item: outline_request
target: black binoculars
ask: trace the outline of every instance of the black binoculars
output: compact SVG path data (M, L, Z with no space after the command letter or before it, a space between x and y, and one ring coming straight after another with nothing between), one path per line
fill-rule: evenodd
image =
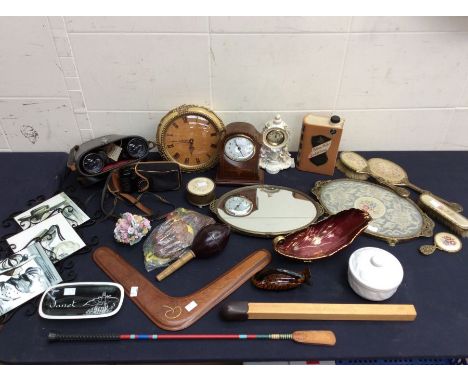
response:
M146 139L140 136L107 135L84 143L82 145L73 147L69 154L68 167L73 171L77 171L81 177L88 177L88 183L94 183L90 178L97 177L96 181L101 179L100 175L106 173L111 170L116 169L133 162L141 160L147 156L151 147Z

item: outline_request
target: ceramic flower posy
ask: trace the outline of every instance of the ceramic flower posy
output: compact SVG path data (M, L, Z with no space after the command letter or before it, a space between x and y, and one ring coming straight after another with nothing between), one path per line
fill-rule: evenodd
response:
M127 212L122 214L121 218L119 218L116 224L114 231L114 237L118 242L131 245L138 243L148 233L151 228L150 221L142 216Z

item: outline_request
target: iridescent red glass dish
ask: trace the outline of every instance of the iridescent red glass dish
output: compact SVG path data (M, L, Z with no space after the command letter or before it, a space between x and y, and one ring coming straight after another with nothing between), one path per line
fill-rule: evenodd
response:
M370 215L366 212L362 210L352 208L347 210L342 211L304 229L284 236L278 236L273 241L273 246L276 252L284 256L298 260L308 262L331 256L352 243L354 239L366 229L371 219Z

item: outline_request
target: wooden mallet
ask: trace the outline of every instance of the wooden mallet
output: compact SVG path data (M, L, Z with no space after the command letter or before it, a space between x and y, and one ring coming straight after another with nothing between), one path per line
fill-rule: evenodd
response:
M224 249L229 239L230 233L230 226L223 224L211 224L202 228L197 234L194 239L190 250L186 251L181 257L170 265L163 271L156 276L157 281L161 281L173 273L195 257L200 258L207 258L216 255Z

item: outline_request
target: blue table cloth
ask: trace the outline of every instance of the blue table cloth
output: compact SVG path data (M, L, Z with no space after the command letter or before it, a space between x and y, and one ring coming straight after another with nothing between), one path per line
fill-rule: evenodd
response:
M352 251L365 246L375 246L391 251L402 263L405 274L403 282L396 294L384 303L406 303L415 305L418 315L415 322L290 321L254 320L243 322L227 322L219 318L219 305L182 333L289 333L296 330L315 329L333 330L337 338L336 347L325 347L297 344L291 341L205 341L66 343L47 343L48 331L83 333L162 333L127 297L119 314L109 318L90 320L44 320L37 313L27 315L28 306L21 307L7 323L0 327L0 363L159 363L269 361L409 358L454 358L468 356L468 301L464 293L468 290L468 254L466 249L455 256L439 252L429 257L419 255L418 246L432 243L432 238L420 238L389 247L385 242L363 235L356 239L353 244L336 255L310 264L313 285L286 292L269 292L256 289L248 282L226 299L258 302L368 303L351 290L347 281L347 261ZM1 153L0 158L0 217L5 218L13 212L28 210L27 202L41 194L48 198L65 188L70 195L86 203L86 212L91 215L98 210L98 200L89 196L100 191L98 186L85 189L78 186L73 175L65 176L66 153ZM233 233L226 249L219 256L205 260L193 261L161 283L154 281L155 272L147 273L144 268L141 243L132 247L121 246L114 242L112 234L114 223L110 220L78 230L88 244L94 235L99 238L99 244L113 248L166 293L172 295L186 295L202 287L255 250L263 247L272 251L272 240L245 236ZM449 200L460 202L468 211L468 152L365 152L364 157L382 157L395 161L406 169L412 182ZM289 169L277 175L266 175L265 183L288 186L308 193L316 181L330 177ZM72 257L77 281L109 281L108 277L95 265L89 253ZM184 196L185 186L190 179L201 174L184 174L182 190L161 194L177 206L195 209L209 215L208 208L201 210L188 204ZM307 265L288 260L274 254L272 265L301 271ZM168 207L148 197L146 204L161 213L168 212ZM1 227L0 235L16 232L18 226ZM216 190L218 197L234 187L218 186ZM447 229L436 222L435 232ZM215 170L210 170L203 175L214 177ZM333 178L344 177L337 170Z

